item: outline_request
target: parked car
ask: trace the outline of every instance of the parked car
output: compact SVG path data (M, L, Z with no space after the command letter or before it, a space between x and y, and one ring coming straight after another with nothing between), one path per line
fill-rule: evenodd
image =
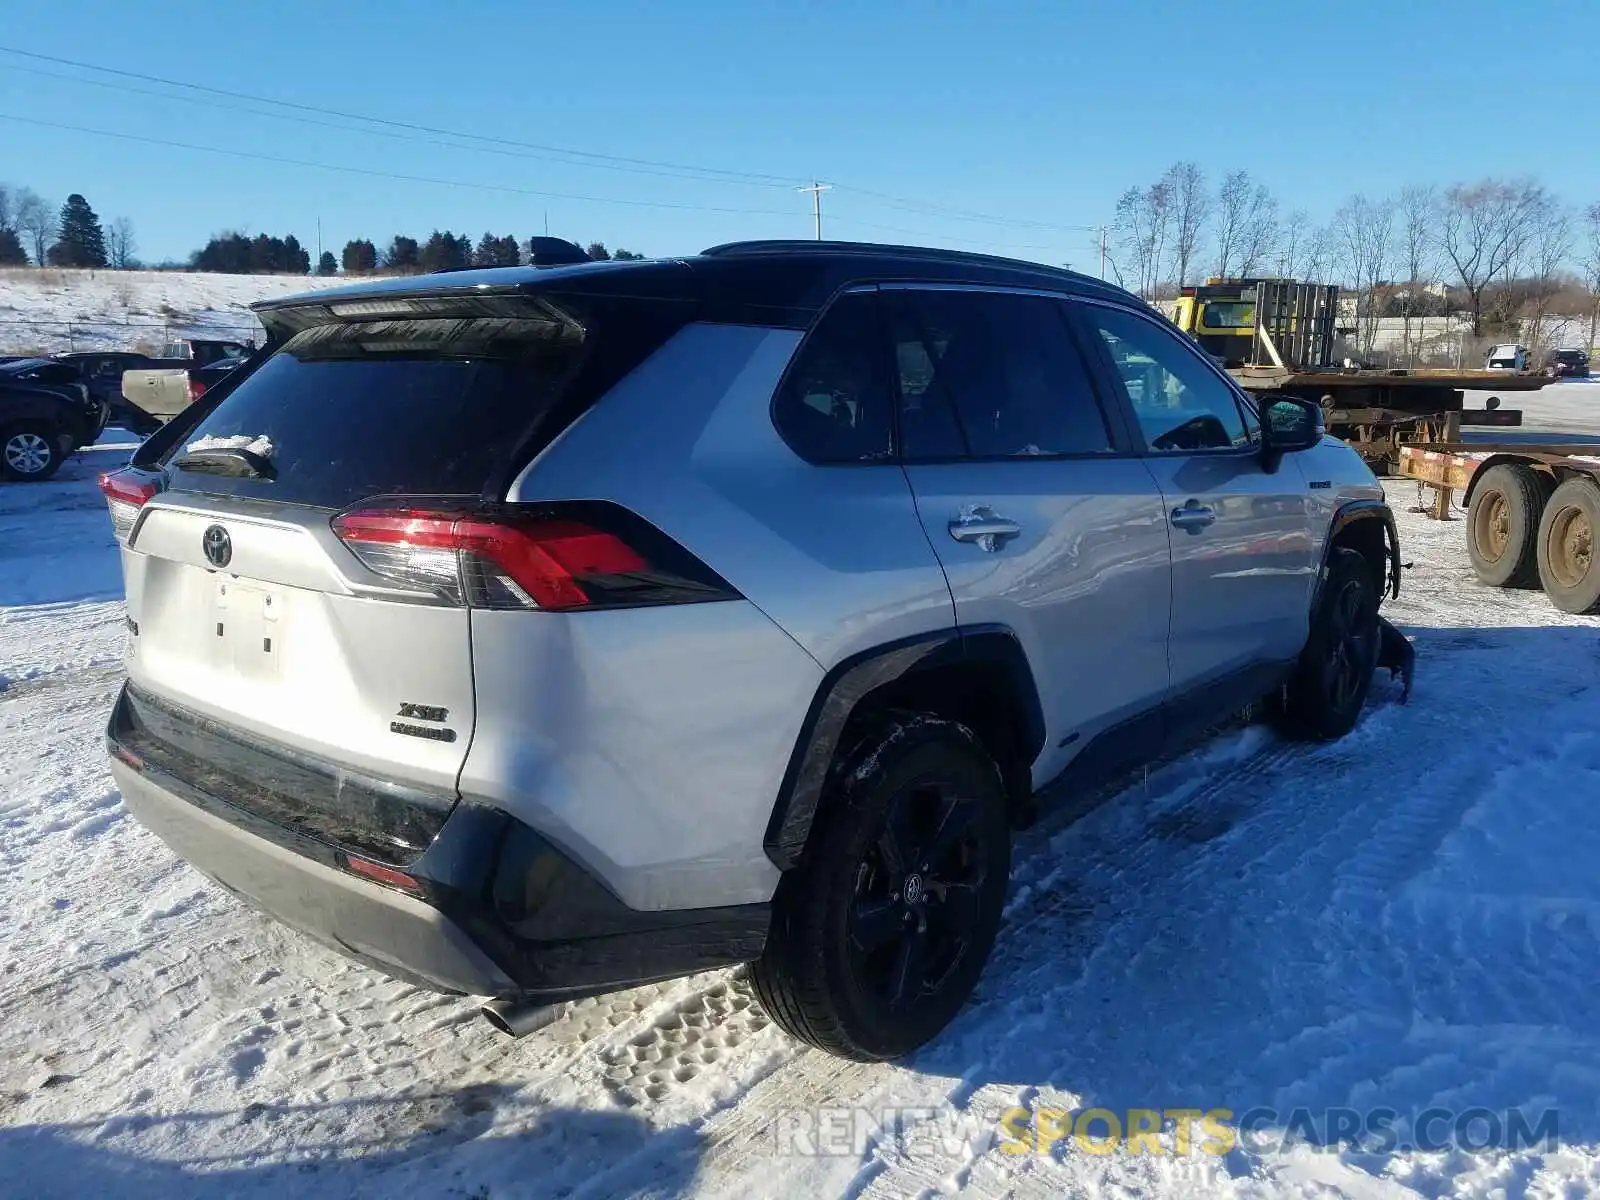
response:
M161 358L168 360L182 361L193 367L203 367L227 358L243 362L255 349L256 344L254 340L244 342L226 339L205 339L191 338L172 341L165 346Z
M0 367L0 479L15 481L37 481L51 478L79 446L93 442L104 422L103 408L61 389L8 378Z
M81 351L59 353L52 356L52 361L71 365L79 371L81 380L93 396L105 402L110 414L107 422L143 435L153 431L161 424L127 401L122 393L122 376L126 371L169 368L183 369L186 364L180 361L174 364L135 351Z
M0 478L15 480L49 478L78 447L93 443L107 423L109 406L93 397L74 366L37 358L0 362L0 396L7 398L0 410ZM47 402L43 396L55 397Z
M213 359L204 366L190 365L176 368L168 367L127 371L122 376L121 386L124 404L134 414L129 427L142 434L149 432L187 407L246 360L236 356L224 356Z
M1554 378L1568 377L1577 378L1587 378L1590 373L1589 359L1587 354L1579 349L1556 349L1548 352L1545 356L1542 370L1546 376Z
M829 1052L861 1060L902 1055L936 1034L966 1001L990 953L1006 894L1013 830L1044 804L1106 780L1262 696L1293 735L1336 739L1356 724L1382 650L1381 595L1398 587L1398 542L1381 487L1353 449L1323 435L1320 407L1292 397L1258 405L1160 315L1123 290L1064 270L953 252L811 242L727 244L687 259L504 269L395 279L258 304L271 351L179 415L102 483L126 568L129 672L108 728L112 770L129 809L189 861L276 917L387 973L436 990L489 997L489 1019L516 1034L552 1020L562 1001L722 966L750 962L757 995L781 1028Z
M1519 372L1526 369L1528 350L1525 346L1510 344L1499 344L1491 347L1486 356L1485 369L1514 371Z

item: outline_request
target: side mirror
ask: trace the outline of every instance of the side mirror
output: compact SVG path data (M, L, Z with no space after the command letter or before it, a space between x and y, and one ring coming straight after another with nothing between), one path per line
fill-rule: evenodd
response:
M1322 408L1318 403L1298 397L1279 394L1268 394L1262 397L1259 411L1262 429L1262 449L1270 468L1274 467L1283 454L1310 449L1319 444L1325 432Z

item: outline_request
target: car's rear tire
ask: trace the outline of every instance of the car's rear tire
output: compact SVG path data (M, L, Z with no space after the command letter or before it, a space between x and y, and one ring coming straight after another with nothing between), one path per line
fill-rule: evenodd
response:
M1600 534L1600 485L1590 478L1578 476L1563 483L1551 494L1538 528L1536 543L1538 575L1544 590L1556 607L1567 613L1582 614L1600 610L1600 557L1596 553L1596 539Z
M771 1018L790 1035L835 1055L868 1062L898 1057L931 1040L960 1011L982 971L999 925L1009 875L1010 841L1006 791L999 769L974 733L959 723L927 715L910 714L888 720L857 746L833 777L803 862L779 880L772 926L763 955L750 969L756 993Z
M1311 622L1308 639L1287 686L1279 714L1282 729L1292 736L1317 740L1331 740L1344 736L1355 724L1369 694L1380 648L1377 587L1365 558L1357 550L1334 548Z
M1475 485L1468 515L1468 555L1479 580L1492 587L1519 588L1536 586L1539 578L1536 557L1537 534L1543 510L1554 485L1551 477L1522 464L1503 463L1490 468Z
M0 429L0 478L18 481L36 481L48 479L55 474L68 454L71 442L59 429L46 422L33 421L15 423Z

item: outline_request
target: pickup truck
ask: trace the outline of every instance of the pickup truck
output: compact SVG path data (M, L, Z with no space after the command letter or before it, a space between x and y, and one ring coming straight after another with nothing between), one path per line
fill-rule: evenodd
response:
M146 434L181 411L201 395L212 383L246 360L255 347L253 343L192 339L171 343L165 348L162 357L143 369L124 371L121 377L121 395L127 403L119 413L133 432Z

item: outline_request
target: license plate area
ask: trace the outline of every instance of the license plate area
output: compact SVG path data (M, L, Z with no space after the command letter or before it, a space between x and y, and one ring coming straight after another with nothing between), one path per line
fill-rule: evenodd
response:
M272 677L278 674L282 654L284 594L280 591L229 577L218 577L213 584L211 623L212 660L219 668L244 677Z

